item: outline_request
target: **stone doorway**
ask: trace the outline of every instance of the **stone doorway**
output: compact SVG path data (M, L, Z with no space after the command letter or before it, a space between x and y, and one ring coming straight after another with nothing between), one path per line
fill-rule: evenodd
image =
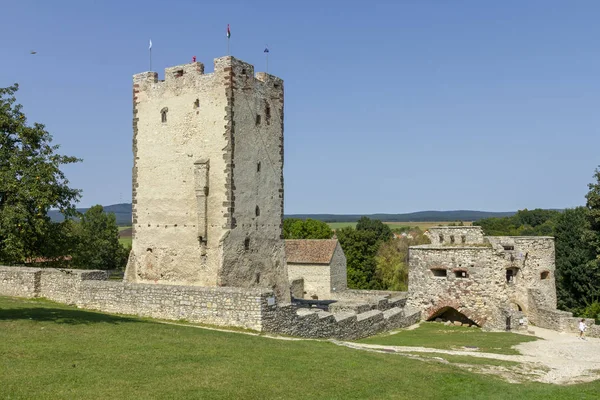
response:
M449 322L454 325L471 326L479 326L477 323L470 319L462 313L451 307L443 307L433 314L427 321L445 322Z

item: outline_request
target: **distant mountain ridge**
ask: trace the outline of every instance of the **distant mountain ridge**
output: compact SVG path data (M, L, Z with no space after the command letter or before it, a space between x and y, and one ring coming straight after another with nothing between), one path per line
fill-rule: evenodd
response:
M285 215L285 218L296 218L305 219L309 218L326 222L355 222L363 216L388 222L429 222L438 221L442 222L461 221L476 221L483 218L500 217L505 217L514 215L517 211L505 212L496 212L465 210L455 210L453 211L422 211L410 213L392 214L383 213L369 214L293 214ZM132 206L130 202L104 206L105 212L115 214L117 224L122 226L131 225L132 217ZM57 210L50 210L49 215L53 221L61 221L64 219L61 213ZM79 212L84 212L89 208L79 208Z

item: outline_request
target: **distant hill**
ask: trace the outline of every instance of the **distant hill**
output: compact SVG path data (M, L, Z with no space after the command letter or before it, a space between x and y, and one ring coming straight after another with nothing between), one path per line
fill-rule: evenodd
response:
M115 214L117 225L126 226L131 225L132 217L132 207L131 203L123 203L106 206L104 206L104 212L111 213ZM51 210L48 214L53 221L59 222L65 219L63 216L58 210ZM90 208L78 208L77 210L82 213L88 210Z
M517 212L495 212L464 210L457 210L455 211L423 211L411 213L397 214L348 214L344 215L340 214L292 214L284 216L287 218L299 218L304 219L309 218L326 222L357 222L363 215L373 219L378 219L387 222L421 222L444 221L476 221L484 218L497 217L505 217L514 215ZM122 203L106 206L104 208L105 212L114 213L116 217L117 224L122 226L131 225L132 216L131 203ZM48 215L55 221L62 221L63 217L58 210L51 210ZM84 213L88 208L81 208L77 210Z

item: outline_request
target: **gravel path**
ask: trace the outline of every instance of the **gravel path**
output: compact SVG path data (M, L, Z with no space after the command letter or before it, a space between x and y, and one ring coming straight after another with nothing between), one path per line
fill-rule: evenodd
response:
M600 379L600 339L595 338L579 339L575 333L562 333L535 327L530 327L537 337L544 339L520 344L515 347L522 355L507 355L488 353L466 350L445 350L423 347L375 345L332 340L333 343L343 346L361 350L384 352L395 352L400 354L421 353L432 353L467 356L517 362L526 368L520 368L518 373L522 375L524 371L531 371L530 378L536 381L557 384L570 384ZM490 367L482 367L481 372L490 373ZM509 379L506 373L497 373Z

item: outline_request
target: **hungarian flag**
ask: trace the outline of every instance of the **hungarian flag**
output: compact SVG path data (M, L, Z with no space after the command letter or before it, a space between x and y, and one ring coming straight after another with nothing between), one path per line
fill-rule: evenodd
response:
M230 38L231 34L230 30L230 26L228 23L227 28L227 38Z

